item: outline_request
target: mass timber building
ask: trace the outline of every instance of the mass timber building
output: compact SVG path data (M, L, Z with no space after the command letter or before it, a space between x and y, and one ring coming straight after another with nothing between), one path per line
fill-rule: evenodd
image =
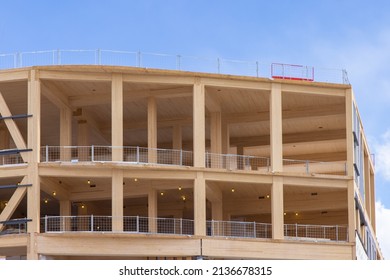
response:
M382 259L375 235L375 194L374 167L350 84L324 83L293 77L264 78L115 66L69 65L65 66L37 66L0 71L0 254L3 258L52 259L362 259Z

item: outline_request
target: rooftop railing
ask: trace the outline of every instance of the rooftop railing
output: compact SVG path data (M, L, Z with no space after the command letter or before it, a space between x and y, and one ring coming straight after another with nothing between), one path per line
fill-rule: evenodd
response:
M211 221L207 221L207 235L216 237L243 238L272 238L272 225L267 223L246 222L238 221L217 221L213 220Z
M73 163L84 162L113 162L113 154L120 150L124 156L119 162L131 164L148 164L174 166L193 166L193 152L189 151L169 149L154 149L143 147L123 147L101 146L45 146L41 148L41 162L69 162ZM238 170L254 171L267 173L270 172L270 159L265 157L259 157L247 155L225 154L218 154L206 152L205 157L205 164L206 168L226 169L231 171ZM283 159L283 171L292 173L313 174L342 175L347 175L346 161L321 162L302 160Z
M22 52L18 52L6 54L0 54L0 69L7 69L34 66L61 65L106 65L125 66L187 71L237 75L272 78L312 81L349 84L346 70L322 68L316 68L308 66L274 63L265 63L258 61L252 61L236 60L220 58L210 58L191 56L154 53L135 51L123 51L96 49L85 50L58 50Z

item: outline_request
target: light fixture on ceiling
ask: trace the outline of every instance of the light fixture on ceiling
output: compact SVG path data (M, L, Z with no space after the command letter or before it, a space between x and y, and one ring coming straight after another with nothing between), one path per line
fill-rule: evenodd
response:
M270 197L269 193L268 195L267 193L266 198L269 199Z
M164 192L160 192L160 195L163 196L164 196Z
M138 178L134 178L134 182L137 182L138 180Z
M91 184L91 180L89 178L87 181L88 186L89 185Z
M181 185L180 187L179 185L178 190L181 191L182 189Z
M48 198L44 199L44 203L47 204L48 204L48 199L46 199Z
M184 196L181 197L183 201L186 201L186 196L182 195Z
M234 193L235 191L234 187L233 189L232 187L231 192Z
M56 191L53 191L52 194L54 196L56 196L57 192L56 194Z

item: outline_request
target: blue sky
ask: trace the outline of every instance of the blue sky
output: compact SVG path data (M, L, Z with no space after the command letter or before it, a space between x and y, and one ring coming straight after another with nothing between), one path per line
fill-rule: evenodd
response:
M383 0L362 1L342 0L294 0L276 0L270 1L256 0L225 1L213 0L164 0L160 1L142 0L125 1L121 0L98 1L94 0L74 0L60 1L38 0L31 1L14 0L10 1L0 0L0 53L23 51L62 49L105 49L153 52L199 56L213 58L219 57L243 60L290 63L329 68L346 69L355 93L371 152L376 154L378 218L383 220L390 231L390 121L388 115L390 104L390 2ZM386 252L390 252L390 241L381 240L381 244L389 246ZM378 236L383 235L378 228Z

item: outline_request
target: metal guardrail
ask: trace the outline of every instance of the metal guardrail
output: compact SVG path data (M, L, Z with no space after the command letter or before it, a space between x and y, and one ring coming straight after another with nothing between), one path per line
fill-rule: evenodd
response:
M100 216L90 215L88 216L47 216L41 219L42 231L48 233L79 232L112 232L113 225L122 219L123 233L137 233L141 234L145 233L158 234L187 235L194 235L194 221L187 219L163 218L154 218L135 216L124 216L123 218L108 216ZM238 221L218 221L212 220L206 222L207 236L215 237L267 239L272 238L272 225L267 223L246 222ZM295 238L304 241L317 241L344 242L348 242L348 227L336 225L316 225L284 224L284 233L286 238Z
M207 221L207 234L208 236L238 238L272 238L272 225L265 223L248 222L234 221L217 221L213 220L211 221Z
M6 54L0 54L0 69L7 69L34 66L59 65L107 65L140 67L173 70L177 70L248 76L272 78L274 75L271 64L263 63L256 61L248 61L217 58L212 59L202 57L153 53L137 51L123 51L96 49L86 50L62 50L58 49L54 50L25 52L18 52ZM315 75L310 80L321 82L325 82L345 84L349 84L346 70L321 68L315 68ZM298 66L299 69L312 69L314 67L274 63L280 67L282 67L282 71L277 73L277 78L287 79L291 79L291 66Z
M187 166L193 166L193 153L190 151L166 149L153 149L141 147L122 147L100 146L46 146L41 148L41 162L109 162L113 161L112 158L114 152L120 150L123 154L122 162L136 164L153 164L164 165Z
M9 154L7 155L0 155L0 166L3 165L10 165L21 164L25 163L21 155L19 154Z
M120 151L123 155L121 162L132 164L149 164L179 166L193 166L193 152L180 150L166 149L152 149L144 147L122 147L100 146L45 146L41 148L41 162L70 162L74 163L83 162L112 162L113 153ZM213 168L231 170L237 170L258 171L267 173L270 172L270 160L269 158L246 155L224 154L218 154L206 152L205 157L205 164L206 168ZM293 173L312 174L347 175L346 162L342 161L332 162L318 162L306 160L301 160L283 159L283 171Z
M154 218L135 216L124 216L122 222L120 217L89 215L91 216L47 216L43 218L44 226L43 230L47 233L62 232L113 232L113 224L120 221L123 226L123 232L132 233L144 233L163 234L186 235L193 235L194 231L194 227L193 220L168 218Z
M27 232L27 223L32 221L31 219L23 218L19 219L14 219L6 221L1 221L0 224L0 237L1 235L18 234L23 234Z
M284 236L295 239L305 240L329 241L344 242L348 242L348 226L332 225L314 225L292 224L284 224Z
M228 154L218 154L206 152L206 168L215 168L231 170L261 170L265 172L269 172L270 162L269 158L244 155Z

